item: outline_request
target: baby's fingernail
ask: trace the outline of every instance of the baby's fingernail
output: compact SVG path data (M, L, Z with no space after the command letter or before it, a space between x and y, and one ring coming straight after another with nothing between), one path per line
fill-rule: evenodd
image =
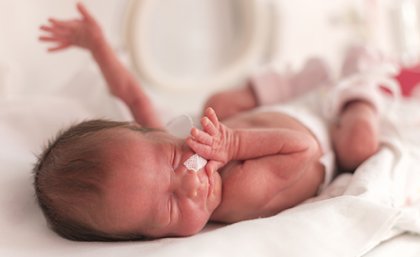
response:
M197 128L192 128L191 130L191 134L194 136L196 136L198 131Z

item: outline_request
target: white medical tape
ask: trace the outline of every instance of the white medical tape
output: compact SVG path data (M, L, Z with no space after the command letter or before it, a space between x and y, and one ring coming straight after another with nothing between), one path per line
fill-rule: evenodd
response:
M183 163L185 167L189 170L196 172L197 172L201 169L207 164L207 160L197 154L195 154L190 157Z

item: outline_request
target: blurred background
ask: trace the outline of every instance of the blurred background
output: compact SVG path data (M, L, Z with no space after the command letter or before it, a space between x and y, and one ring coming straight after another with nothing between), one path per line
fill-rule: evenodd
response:
M297 68L309 57L317 56L325 59L334 71L339 69L342 56L348 47L355 44L365 44L380 50L393 58L400 60L403 65L413 65L417 63L420 53L420 40L419 1L411 0L248 0L84 0L83 2L99 21L109 40L123 61L136 73L146 89L159 104L175 107L180 113L199 106L210 93L239 84L257 68L266 65L274 65L280 68ZM77 1L33 0L0 0L0 97L33 96L69 92L63 89L82 71L91 70L100 81L100 76L88 53L75 49L53 54L46 53L47 45L38 42L39 26L47 21L47 17L66 19L78 17L75 7Z

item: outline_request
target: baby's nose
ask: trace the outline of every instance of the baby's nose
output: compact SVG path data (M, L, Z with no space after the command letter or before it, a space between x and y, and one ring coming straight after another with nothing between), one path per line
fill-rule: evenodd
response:
M201 184L198 174L195 172L193 172L186 170L180 174L177 174L177 181L176 185L175 192L180 195L185 196L189 198L193 198L197 197Z

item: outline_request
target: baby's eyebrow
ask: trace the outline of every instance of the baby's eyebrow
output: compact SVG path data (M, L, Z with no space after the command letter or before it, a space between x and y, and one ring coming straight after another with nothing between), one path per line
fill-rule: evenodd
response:
M154 128L142 127L137 124L136 124L131 123L127 125L127 128L133 131L140 132L144 134L151 132L157 131L164 132L165 132L165 130L157 128Z

